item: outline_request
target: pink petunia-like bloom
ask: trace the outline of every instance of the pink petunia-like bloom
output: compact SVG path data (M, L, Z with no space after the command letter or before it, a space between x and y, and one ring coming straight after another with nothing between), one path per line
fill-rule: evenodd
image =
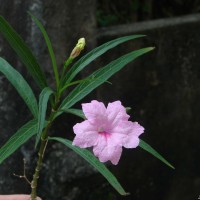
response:
M82 148L93 147L94 156L98 157L101 162L105 162L109 160L115 165L118 164L120 158L122 153L122 147L129 148L136 148L139 144L139 136L144 132L144 128L136 122L132 122L128 120L130 116L126 113L126 109L122 105L120 101L116 101L108 104L107 109L104 104L95 100L89 103L82 104L83 113L87 119L81 123L77 123L73 128L74 132L76 135L73 141L73 144Z

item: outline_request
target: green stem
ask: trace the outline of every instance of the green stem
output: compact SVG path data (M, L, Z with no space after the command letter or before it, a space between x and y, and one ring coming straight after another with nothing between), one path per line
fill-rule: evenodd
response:
M48 141L48 131L51 125L52 121L50 120L47 126L43 132L41 139L40 149L39 150L38 155L38 159L37 164L35 170L35 174L34 172L33 178L31 182L31 200L36 200L37 198L37 183L39 178L40 170L41 170L43 161L44 155Z
M63 82L64 76L69 65L73 62L73 58L69 57L65 62L63 68L60 80L60 88L62 88L63 84Z
M73 60L74 59L70 57L65 61L63 71L66 71L67 67L72 63Z
M54 117L57 107L57 103L56 103L50 115L48 123L42 134L41 138L41 142L40 147L38 153L38 158L37 163L33 177L32 181L31 182L31 196L30 200L36 200L37 198L37 185L39 177L40 171L42 167L44 155L48 141L48 134L49 128L50 128L53 121Z

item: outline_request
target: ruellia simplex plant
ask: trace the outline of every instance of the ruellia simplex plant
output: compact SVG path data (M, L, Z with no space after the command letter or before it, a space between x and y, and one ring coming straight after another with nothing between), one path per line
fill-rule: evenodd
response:
M38 98L34 94L33 90L21 74L4 59L0 57L0 70L13 86L24 101L32 114L32 119L22 126L0 149L0 164L25 143L33 137L35 138L35 151L38 151L38 158L34 173L31 181L29 181L31 190L30 199L35 200L37 197L37 184L44 157L47 144L50 145L54 142L59 142L71 149L96 168L121 195L128 195L125 191L116 178L103 163L109 161L116 166L122 154L122 147L129 148L135 148L138 146L145 150L157 158L170 167L175 168L149 145L138 137L144 132L144 128L136 122L129 121L129 116L126 109L119 100L109 103L107 107L101 102L94 100L89 103L82 103L82 109L74 109L73 106L96 88L107 81L112 76L133 60L154 49L153 47L144 48L130 52L114 60L105 66L101 67L82 80L76 80L76 75L86 67L94 60L109 50L125 42L139 38L144 37L144 35L132 35L118 38L108 42L92 50L74 63L74 62L84 48L85 42L84 38L79 39L77 44L72 51L69 57L64 62L63 69L59 73L51 42L43 26L38 19L29 13L29 14L41 31L47 46L52 64L55 80L55 84L54 88L50 87L43 71L37 60L30 49L18 34L4 18L0 15L0 31L5 38L16 53L38 86L41 92ZM50 134L51 125L58 116L66 113L70 113L85 120L74 125L73 130L75 134L75 139L71 141L66 138L57 137ZM93 146L93 152L85 148ZM66 90L68 90L68 95L64 95ZM71 85L75 86L72 90Z

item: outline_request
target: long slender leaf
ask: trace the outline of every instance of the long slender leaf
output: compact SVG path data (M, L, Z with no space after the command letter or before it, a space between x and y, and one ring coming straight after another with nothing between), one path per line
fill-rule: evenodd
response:
M108 42L94 49L84 56L77 61L72 67L66 75L64 82L68 82L67 83L71 82L76 75L86 66L98 57L105 53L107 51L117 46L118 45L127 41L142 37L146 36L144 35L130 35L132 36L127 36L118 38L114 40Z
M58 71L57 67L56 60L52 45L48 35L46 31L43 26L38 19L29 12L28 12L31 17L36 24L39 28L41 31L45 40L46 44L48 48L49 53L51 58L53 68L56 81L57 88L58 88L59 82L59 78Z
M80 84L65 98L60 107L59 110L65 110L69 108L75 104L77 102L83 98L93 90L100 85L106 81L114 74L123 68L124 66L138 57L152 50L153 48L151 47L147 47L149 48L145 48L138 50L134 51L123 56L113 61L104 67L96 71L87 78L91 78L91 81L89 82L85 82Z
M37 121L35 120L31 120L20 128L0 149L0 164L8 157L12 154L23 144L27 141L35 134L36 134L37 128Z
M165 159L164 158L163 156L162 156L154 149L148 144L142 140L140 138L140 141L139 146L143 149L151 154L164 163L168 166L172 168L173 169L175 169L174 166L173 166Z
M54 92L48 87L47 87L43 89L39 97L39 105L38 122L38 126L36 138L36 141L35 148L39 142L42 132L43 129L45 124L45 119L47 107L47 105L50 95Z
M72 108L64 110L67 114L68 113L75 115L84 119L86 119L86 117L84 115L83 111L79 109L75 109Z
M15 88L23 99L26 104L32 113L35 118L37 118L38 112L38 108L37 101L34 95L32 90L26 81L19 72L14 69L9 63L2 58L0 58L0 70L6 77Z
M118 181L114 175L107 169L105 165L98 160L91 152L85 149L82 149L78 147L72 145L72 142L66 139L61 138L57 137L51 137L50 140L55 140L61 143L62 143L74 151L78 154L88 162L100 172L114 188L122 195L127 195L127 194Z
M21 37L18 34L9 24L1 15L0 17L0 31L3 35L10 45L14 50L17 54L26 67L29 72L32 76L41 89L42 89L47 86L46 80L44 74L41 69L36 59L33 55L33 54Z

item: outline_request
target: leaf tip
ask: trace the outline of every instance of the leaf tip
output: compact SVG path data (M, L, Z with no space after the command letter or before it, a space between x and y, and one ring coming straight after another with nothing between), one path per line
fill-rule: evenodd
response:
M170 166L174 171L175 169L175 167L174 166L170 164Z
M149 50L153 50L157 47L149 47Z

